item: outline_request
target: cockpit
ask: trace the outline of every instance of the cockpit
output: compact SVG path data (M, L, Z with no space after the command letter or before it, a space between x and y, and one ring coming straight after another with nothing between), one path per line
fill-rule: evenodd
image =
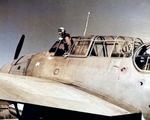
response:
M119 36L96 36L93 35L89 36L84 36L72 37L73 43L72 47L68 55L68 57L86 57L90 56L101 57L123 57L127 58L132 56L133 54L133 53L137 47L143 44L142 40L138 38L127 37ZM53 54L53 56L63 56L64 52L64 46L62 42L60 41L56 41L56 42L49 51L49 52Z
M134 64L138 71L148 73L150 72L150 43L146 43L148 44L144 44L138 48L135 52L134 57L133 55L133 60Z

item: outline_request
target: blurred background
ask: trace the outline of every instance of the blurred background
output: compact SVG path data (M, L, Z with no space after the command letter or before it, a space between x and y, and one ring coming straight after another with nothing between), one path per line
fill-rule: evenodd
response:
M136 37L142 38L144 42L150 42L150 1L148 0L87 0L1 0L0 3L0 67L8 62L12 62L17 45L20 38L25 33L25 40L20 56L32 53L35 53L49 50L50 48L59 37L57 30L60 27L64 27L68 33L72 36L78 36L83 35L87 17L89 11L90 13L89 24L87 30L87 36L92 34L97 35L116 35Z

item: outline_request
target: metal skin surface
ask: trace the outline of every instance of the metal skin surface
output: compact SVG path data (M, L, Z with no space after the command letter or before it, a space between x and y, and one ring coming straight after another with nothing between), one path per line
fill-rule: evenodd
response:
M139 72L136 68L134 64L133 58L134 52L142 43L139 39L126 37L100 36L102 37L93 36L88 37L74 37L74 47L71 53L67 56L59 56L52 54L48 52L40 53L33 55L24 56L23 59L18 60L14 61L11 65L7 65L2 68L1 71L7 73L23 75L30 76L47 79L63 83L70 85L76 86L88 92L92 92L92 94L99 95L105 100L110 102L114 104L131 112L137 110L137 109L141 111L145 119L148 120L150 119L150 82L149 77L150 79L150 74L142 73L144 72ZM94 45L101 44L104 54L102 57L100 53L93 52L94 49L98 51L101 47L100 46L98 50ZM122 49L120 53L115 53L120 51L120 47ZM123 44L119 41L124 40ZM136 41L138 41L139 44L136 44ZM102 41L105 39L106 42Z
M133 106L138 109L141 110L144 116L148 117L150 112L150 107L149 109L150 101L149 95L150 89L150 83L149 79L150 75L145 75L138 72L133 65L132 60L132 58L126 58L122 59L112 58L91 57L83 58L72 58L54 57L37 59L43 54L39 53L34 56L27 70L27 76L32 76L50 79L54 80L68 84L72 84L81 87L99 94L104 96L112 102L118 102L118 105L122 103L123 104L119 107L123 107L129 110L130 112ZM41 65L37 66L36 65L38 61ZM143 83L141 86L141 82Z

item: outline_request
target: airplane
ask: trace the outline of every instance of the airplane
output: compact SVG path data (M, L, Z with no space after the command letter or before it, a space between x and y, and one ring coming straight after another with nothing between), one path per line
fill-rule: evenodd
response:
M63 55L64 51L63 45L60 40L56 41L49 51L26 55L18 58L26 35L22 35L22 36L16 50L14 61L3 66L0 71L0 100L5 100L14 103L17 112L17 107L16 103L22 103L29 106L30 104L48 107L85 113L112 117L112 116L116 116L137 115L139 120L143 119L148 120L150 119L150 80L149 82L150 74L150 43L145 43L139 38L120 36L102 36L98 35L80 36L71 37L73 44L71 50L67 55Z

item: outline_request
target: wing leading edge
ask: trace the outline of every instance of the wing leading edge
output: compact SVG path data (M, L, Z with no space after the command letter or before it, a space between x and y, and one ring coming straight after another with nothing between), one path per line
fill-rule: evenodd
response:
M129 114L132 113L118 106L104 100L98 97L81 90L76 88L76 87L57 82L50 80L25 76L12 75L8 74L0 73L0 85L1 83L0 92L0 99L2 100L15 101L22 103L26 103L51 107L64 109L90 113L101 115L112 116ZM134 112L137 113L137 111Z

